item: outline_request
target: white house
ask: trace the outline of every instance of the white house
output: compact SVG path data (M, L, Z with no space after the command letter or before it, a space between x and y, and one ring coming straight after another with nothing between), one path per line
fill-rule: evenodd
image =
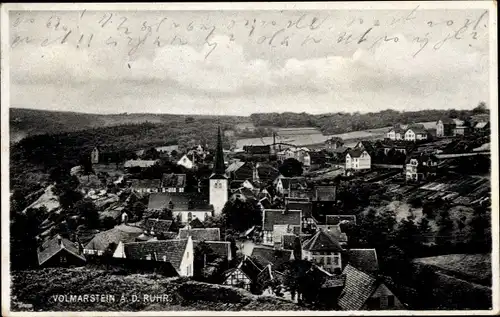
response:
M371 158L367 151L365 150L357 149L353 149L348 152L346 156L346 160L345 169L348 170L359 170L370 169L371 167Z
M318 266L330 272L340 271L342 267L341 258L342 248L339 241L332 235L327 233L322 230L318 230L316 234L302 244L302 253L303 259L315 262Z
M274 245L275 242L281 242L281 235L288 233L294 233L294 231L300 231L297 233L300 233L302 225L302 210L290 210L286 209L265 209L263 212L263 244ZM275 228L277 232L275 233ZM279 239L279 241L274 240Z
M386 134L386 138L388 139L395 140L402 140L404 137L404 130L398 127L393 127L395 128L391 128Z
M188 169L192 169L194 166L194 162L190 159L189 159L187 155L183 155L179 160L177 163L177 165L179 165L183 166Z
M126 243L120 242L117 247L113 255L116 258L124 258L138 260L146 260L170 262L180 276L189 277L193 276L193 271L194 251L192 238L189 235L187 239L160 240L141 242L132 242Z
M428 134L426 130L425 129L415 128L411 128L407 130L404 135L404 140L407 141L417 141L426 140L428 136Z

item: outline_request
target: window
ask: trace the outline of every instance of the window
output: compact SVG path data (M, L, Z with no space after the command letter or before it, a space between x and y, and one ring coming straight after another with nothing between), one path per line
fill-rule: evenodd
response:
M388 295L390 296L387 296L388 307L394 307L395 303L395 299L393 295Z
M332 263L332 258L330 257L326 257L326 263L327 265L331 265Z
M60 263L67 263L67 259L66 256L62 255L60 257Z

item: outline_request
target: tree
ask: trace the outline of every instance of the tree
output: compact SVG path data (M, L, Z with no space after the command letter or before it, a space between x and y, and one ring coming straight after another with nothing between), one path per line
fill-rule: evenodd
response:
M129 209L135 220L136 221L140 221L143 217L144 212L146 208L146 207L142 202L138 201L134 202Z
M75 205L73 209L74 213L85 219L85 223L89 229L90 228L94 229L99 227L100 223L99 214L95 205L90 199L85 199L78 201Z
M9 219L11 220L10 227L10 253L11 269L14 270L36 267L38 265L37 248L38 246L37 235L39 228L39 221L34 214L27 213L25 214L20 213Z
M194 276L202 280L206 280L208 276L204 276L203 271L207 264L215 260L217 256L209 245L206 242L202 241L198 243L194 249Z
M476 115L479 114L483 114L488 113L488 109L485 102L484 101L480 101L482 102L479 102L478 106L475 107L472 111L472 113Z
M83 155L80 160L80 164L82 168L82 174L87 176L89 181L89 179L91 174L95 174L92 164L91 159L89 155Z
M438 244L445 245L449 245L452 240L453 226L453 222L450 217L449 210L445 209L441 211L437 220L438 230Z
M235 200L229 200L225 205L222 211L222 216L225 221L226 228L231 228L239 232L242 232L256 225L262 225L261 211L257 204L254 200L247 200L243 201L238 199Z
M417 235L417 227L412 219L403 219L398 225L396 229L395 236L396 245L400 248L407 254L410 256L415 252L418 246Z
M303 168L302 163L297 160L293 158L289 158L285 160L284 161L279 168L279 171L283 176L288 177L301 176L303 173Z

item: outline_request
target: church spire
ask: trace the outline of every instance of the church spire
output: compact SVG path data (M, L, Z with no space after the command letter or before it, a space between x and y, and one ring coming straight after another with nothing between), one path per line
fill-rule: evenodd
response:
M214 166L213 171L211 178L218 177L225 177L225 170L224 159L222 143L221 129L219 124L218 128L217 145L216 149Z

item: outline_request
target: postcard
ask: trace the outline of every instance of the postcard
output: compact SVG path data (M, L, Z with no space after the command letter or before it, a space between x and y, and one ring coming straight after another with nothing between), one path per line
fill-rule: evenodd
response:
M329 315L467 315L499 313L498 112L497 14L495 1L431 2L379 2L185 3L3 4L1 8L2 34L1 152L2 186L2 315L10 316Z

